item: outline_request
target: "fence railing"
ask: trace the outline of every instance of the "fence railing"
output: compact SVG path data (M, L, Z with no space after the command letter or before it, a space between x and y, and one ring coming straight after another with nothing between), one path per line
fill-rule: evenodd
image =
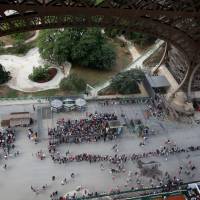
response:
M199 183L200 181L195 181L193 182L189 182L183 183L178 185L176 189L169 191L162 191L166 188L165 187L161 187L147 188L131 190L124 191L118 192L109 193L105 193L89 197L86 197L76 198L76 200L91 199L96 199L106 197L113 197L117 196L117 199L125 199L129 200L136 199L152 199L148 197L165 196L180 194L186 194L187 192L187 188L188 184L197 183ZM124 195L129 195L126 197L122 196ZM121 198L120 196L121 194Z
M116 101L114 100L119 101L120 104L126 104L131 103L131 104L135 103L137 104L148 103L152 101L151 97L134 97L123 95L125 96L118 96L114 97L112 96L109 98L102 98L102 95L100 98L96 97L88 99L86 100L90 101L94 101L93 100L101 102L109 101L111 100ZM43 100L50 101L54 99L58 99L63 100L67 98L74 98L72 99L81 98L79 97L83 98L83 95L79 95L81 96L72 96L74 97L66 96L31 96L26 96L10 98L8 97L0 97L0 102L3 101L12 101L29 100L38 100L36 101Z

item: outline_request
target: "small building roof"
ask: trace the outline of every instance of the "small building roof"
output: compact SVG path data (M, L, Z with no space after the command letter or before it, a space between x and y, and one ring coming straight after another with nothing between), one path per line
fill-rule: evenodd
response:
M108 122L110 128L118 128L123 127L123 126L119 120L113 120Z
M152 88L156 88L169 87L170 85L170 84L166 78L164 77L166 76L157 75L159 76L152 76L148 74L145 74L147 80Z
M14 113L10 113L10 120L15 119L30 119L31 117L30 118L30 113L28 112L14 112L16 113L12 112Z
M2 127L6 127L10 126L10 120L3 120L2 119L1 124Z

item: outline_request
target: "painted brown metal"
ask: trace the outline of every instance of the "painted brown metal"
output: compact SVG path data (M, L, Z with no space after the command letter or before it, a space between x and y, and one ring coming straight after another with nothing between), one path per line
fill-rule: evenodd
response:
M39 29L67 27L108 27L113 28L117 27L127 31L137 31L151 34L165 40L174 46L180 51L180 60L184 60L185 66L171 69L176 77L177 74L179 83L183 80L188 67L192 70L200 60L200 0L114 0L105 0L97 5L95 4L93 0L0 0L0 36L14 33ZM200 88L200 84L195 83L195 90ZM9 10L13 10L17 12L11 14L7 14Z

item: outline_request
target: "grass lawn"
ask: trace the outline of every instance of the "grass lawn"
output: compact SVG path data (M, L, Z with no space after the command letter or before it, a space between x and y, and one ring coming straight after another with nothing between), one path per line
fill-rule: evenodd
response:
M27 93L19 91L12 89L7 86L0 86L0 97L12 98L21 97L33 96L34 97L39 97L46 96L44 97L53 96L64 96L73 95L77 95L77 93L73 92L75 93L70 92L72 93L65 91L65 92L58 89L51 89L43 91L32 93Z

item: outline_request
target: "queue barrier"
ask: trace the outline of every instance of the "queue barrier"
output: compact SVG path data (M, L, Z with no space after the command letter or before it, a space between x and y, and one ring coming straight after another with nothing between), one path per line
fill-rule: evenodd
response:
M94 99L88 99L88 101L92 101L93 100L97 101L101 103L101 102L110 101L119 101L119 104L123 105L124 104L145 104L153 102L151 97L120 97L112 98L112 97L109 99L104 99L104 100L96 98ZM23 96L21 97L10 97L12 98L6 97L0 97L0 101L11 101L28 100L45 100L50 101L54 99L58 99L63 100L69 97L67 96L33 96Z
M98 195L97 196L76 198L75 200L92 199L94 199L106 197L113 197L119 195L129 195L129 194L133 195L133 197L121 198L123 199L132 200L141 199L139 200L144 200L145 198L149 200L149 199L153 199L150 197L163 196L161 197L166 196L173 195L182 194L186 195L187 193L187 186L190 184L195 183L199 183L200 181L199 179L198 181L188 182L182 183L178 185L179 189L177 190L165 192L162 192L162 190L165 188L163 187L145 188L141 189L128 190L119 192L109 193L105 193ZM145 195L139 195L134 197L134 195L133 193L137 193L140 192L149 192L149 194ZM154 191L161 191L161 192L154 193Z

